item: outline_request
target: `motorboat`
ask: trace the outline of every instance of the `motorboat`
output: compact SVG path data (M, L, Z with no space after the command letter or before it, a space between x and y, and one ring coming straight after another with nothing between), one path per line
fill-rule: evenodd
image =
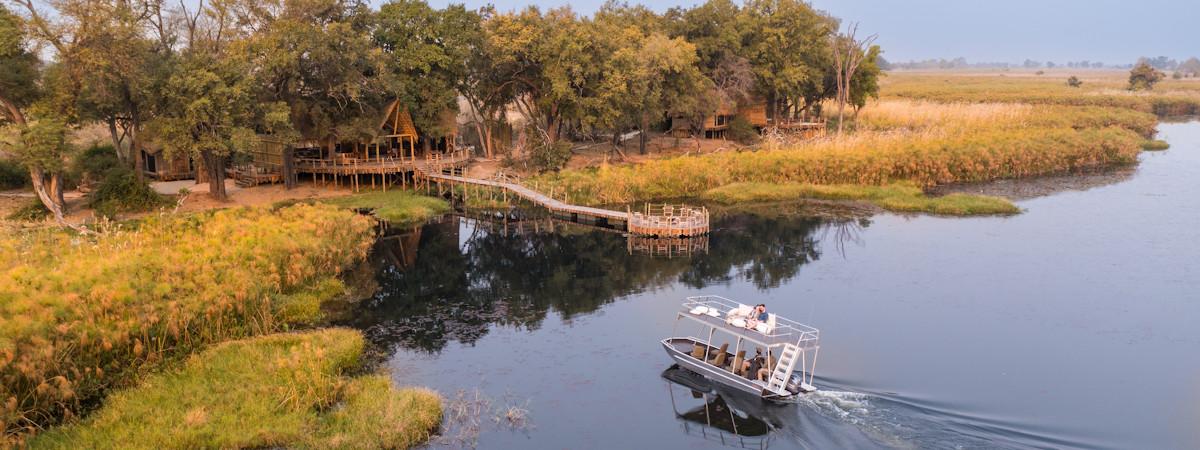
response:
M725 386L753 394L769 401L788 402L803 394L816 391L813 380L819 348L819 329L769 313L766 321L753 321L754 308L720 296L694 296L687 298L677 313L672 336L662 340L662 345L668 354L679 366ZM757 364L746 364L754 359L746 357L751 348L760 359ZM680 332L680 327L694 329L694 334Z

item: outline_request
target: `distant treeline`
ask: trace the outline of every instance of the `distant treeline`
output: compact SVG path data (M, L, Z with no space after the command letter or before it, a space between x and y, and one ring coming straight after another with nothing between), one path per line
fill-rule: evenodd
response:
M1105 69L1131 69L1136 63L1119 64L1109 64L1099 61L1082 60L1059 63L1052 61L1040 61L1027 59L1021 63L999 62L970 62L964 57L950 59L942 58L910 61L906 62L891 62L880 58L879 65L883 70L906 69L915 70L944 69L1005 69L1022 68L1031 69L1046 68ZM1165 71L1176 71L1186 74L1195 75L1200 74L1200 60L1195 57L1188 58L1182 62L1163 56L1156 57L1142 57L1138 59L1137 64L1144 62L1157 69Z

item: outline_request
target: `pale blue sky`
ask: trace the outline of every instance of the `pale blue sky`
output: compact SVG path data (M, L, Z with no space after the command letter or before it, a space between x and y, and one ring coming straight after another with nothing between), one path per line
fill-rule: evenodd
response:
M971 62L994 61L1019 63L1027 58L1060 62L1081 60L1102 61L1115 64L1131 63L1139 56L1165 55L1177 59L1200 55L1200 0L819 0L813 0L812 5L846 21L860 21L862 31L879 34L886 58L893 61L964 56ZM451 3L463 3L472 8L491 2L504 11L532 4L547 7L569 4L582 13L592 13L604 0L543 0L509 1L465 0ZM659 11L678 5L695 5L696 1L668 0L655 2L630 2L646 4ZM439 7L452 2L445 0L428 0Z

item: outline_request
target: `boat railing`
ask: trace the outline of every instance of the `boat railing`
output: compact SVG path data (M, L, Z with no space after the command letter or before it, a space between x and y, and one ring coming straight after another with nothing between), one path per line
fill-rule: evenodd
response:
M819 330L815 328L783 317L775 313L776 324L774 328L765 333L754 331L775 342L792 342L799 346L805 346L809 344L815 344L819 339ZM689 314L701 306L717 311L718 316L710 316L710 321L716 320L725 323L729 312L736 309L744 304L727 298L713 295L687 297L683 305L683 314Z

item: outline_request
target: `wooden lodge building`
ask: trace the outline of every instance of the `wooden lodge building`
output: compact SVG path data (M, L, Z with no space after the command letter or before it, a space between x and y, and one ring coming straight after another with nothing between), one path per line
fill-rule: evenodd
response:
M769 128L776 127L782 130L798 133L807 138L824 136L825 120L819 116L775 119L772 115L765 99L754 97L746 104L740 105L722 101L714 114L706 116L698 127L693 127L692 121L687 118L672 118L670 133L677 137L689 137L693 135L707 139L726 139L728 131L733 121L739 117L745 118L754 129L760 133Z
M340 184L344 181L357 188L360 181L369 180L370 184L406 184L417 170L429 165L459 167L468 163L469 151L459 144L457 111L449 109L441 114L441 128L449 131L436 137L421 133L416 127L408 110L397 100L393 100L384 110L377 129L377 138L366 141L337 141L333 139L311 140L294 143L283 142L266 135L260 136L257 146L244 151L228 162L227 173L241 187L281 182L290 187L294 185L298 174L308 174L315 180ZM195 178L202 183L203 170L198 170L199 163L188 157L166 158L162 151L149 149L143 152L145 173L151 178L164 181Z

